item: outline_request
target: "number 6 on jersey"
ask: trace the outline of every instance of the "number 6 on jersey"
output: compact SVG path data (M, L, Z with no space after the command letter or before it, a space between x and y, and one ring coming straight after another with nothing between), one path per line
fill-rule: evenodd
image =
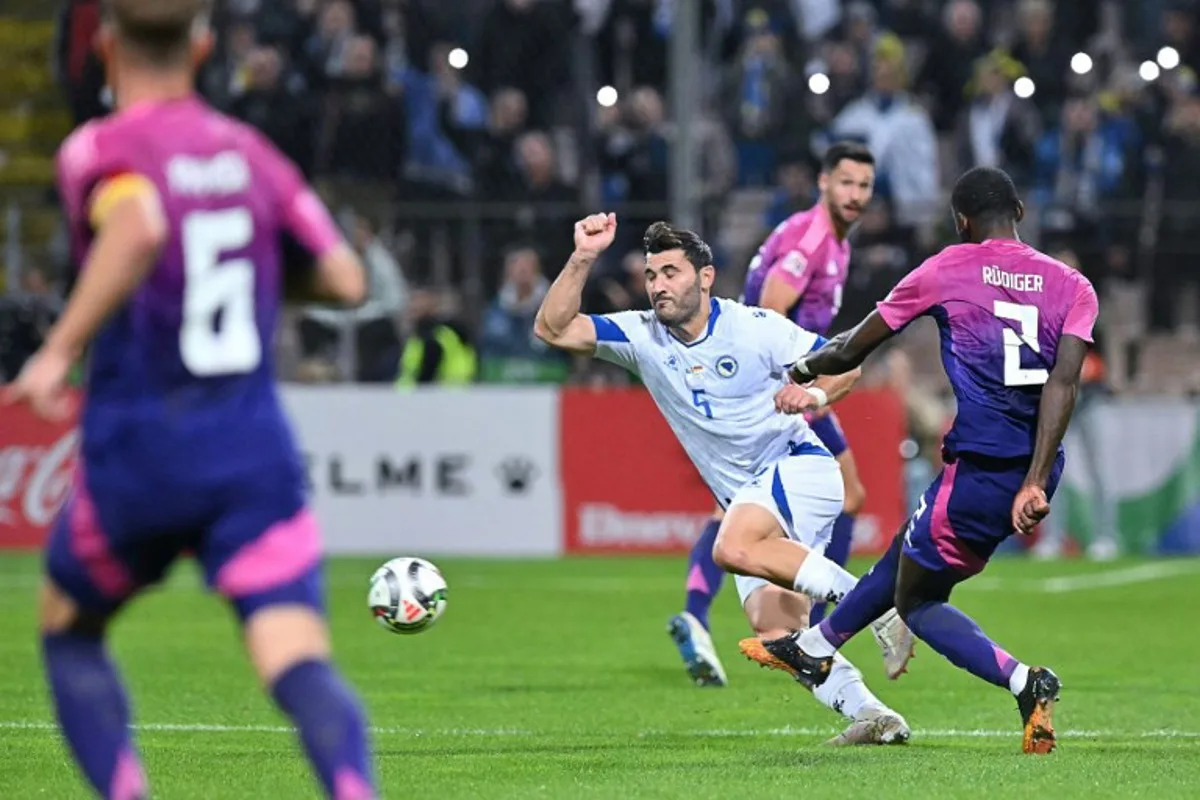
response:
M246 248L253 240L253 221L249 210L243 207L216 211L198 211L187 214L182 221L182 242L185 271L182 326L180 333L180 353L184 365L192 374L202 377L251 372L261 364L262 346L255 319L255 276L253 263L245 257L221 261L222 253Z

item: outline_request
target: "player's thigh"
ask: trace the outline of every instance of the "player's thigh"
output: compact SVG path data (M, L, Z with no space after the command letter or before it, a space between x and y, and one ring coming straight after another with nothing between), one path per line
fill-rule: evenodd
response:
M865 502L866 492L858 471L853 451L845 449L836 458L842 473L845 492L843 512L848 514L854 515L860 512Z
M260 677L268 683L291 665L304 660L328 658L330 646L324 615L323 572L319 532L313 513L304 505L301 493L284 485L277 490L244 493L238 502L230 503L203 538L198 554L209 585L229 601L242 622L248 652Z
M161 506L147 503L146 498L129 490L118 482L110 484L87 476L82 468L74 474L71 490L49 533L44 552L45 587L41 594L41 621L44 630L63 630L73 627L78 619L99 620L112 616L141 589L159 581L187 543L187 536L163 532L159 529Z
M766 473L735 494L730 512L739 505L750 505L765 510L774 517L787 537L800 543L813 550L823 551L830 539L834 523L842 512L844 500L844 484L837 462L827 455L806 454L782 459Z
M762 579L744 576L735 576L735 582L744 612L750 625L760 637L771 639L785 635L789 632L807 627L811 603L810 598L806 595L779 587Z
M949 461L922 496L904 534L904 554L917 564L933 572L949 570L967 577L982 571L994 551L1013 531L1011 523L1011 505L1027 470L1027 463L1017 460L1004 461L960 456Z

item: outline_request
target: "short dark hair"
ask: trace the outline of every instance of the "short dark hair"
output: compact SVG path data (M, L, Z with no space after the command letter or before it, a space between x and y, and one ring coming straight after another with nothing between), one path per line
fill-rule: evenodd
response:
M645 256L677 249L682 250L688 261L697 269L713 265L713 255L710 247L698 234L690 230L675 227L666 222L660 221L654 223L647 228L643 241Z
M115 24L120 37L153 64L160 65L177 61L186 55L194 26L200 21L206 20L211 12L212 0L105 0L103 7L107 19Z
M970 169L959 178L952 191L951 204L955 213L960 214L971 220L987 222L1007 222L1016 221L1019 215L1020 201L1017 190L1010 176L1002 170L992 167L981 166Z
M846 140L834 143L826 150L821 160L821 171L825 173L832 172L842 160L849 160L874 167L876 162L874 156L866 145L859 142Z

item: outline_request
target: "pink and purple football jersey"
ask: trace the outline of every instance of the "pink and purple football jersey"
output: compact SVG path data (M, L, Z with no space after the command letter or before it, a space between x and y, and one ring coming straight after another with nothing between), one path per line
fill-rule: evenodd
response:
M143 176L157 187L171 235L149 277L101 331L92 347L88 386L88 406L119 405L246 401L251 394L273 395L273 373L270 346L281 302L281 237L289 233L317 257L338 244L342 237L296 169L253 129L216 113L196 97L141 105L83 127L66 140L59 153L59 186L70 226L73 261L83 266L93 235L88 211L93 192L104 181L124 175Z
M779 225L767 238L752 261L745 281L743 300L747 305L760 305L764 285L769 274L776 274L799 293L799 299L787 315L799 326L822 335L827 333L840 308L851 252L849 242L838 239L824 204L818 204L811 209L793 215Z
M195 97L139 105L79 129L61 147L58 164L60 193L68 215L74 260L83 269L94 237L90 209L97 190L124 176L154 184L170 233L147 278L104 325L91 345L82 424L81 465L68 502L47 544L50 574L83 606L106 609L119 604L140 587L156 581L182 549L195 552L211 584L236 600L242 614L283 595L318 606L319 539L314 519L306 507L304 468L276 391L271 349L282 300L283 241L289 236L318 258L344 242L328 213L291 163L253 129L217 113Z
M951 246L910 272L876 308L887 325L897 332L919 316L931 316L939 326L943 364L957 401L957 416L944 444L952 453L969 452L1000 458L1028 457L1033 451L1041 389L1054 365L1061 337L1070 334L1091 343L1099 305L1093 286L1082 274L1017 240L998 240Z

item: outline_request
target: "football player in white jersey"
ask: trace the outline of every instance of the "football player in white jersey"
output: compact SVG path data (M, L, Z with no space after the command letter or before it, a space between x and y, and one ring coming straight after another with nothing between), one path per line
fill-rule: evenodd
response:
M551 346L604 359L638 374L689 456L726 513L713 552L718 565L733 574L747 618L758 635L767 638L806 627L811 598L837 603L858 580L821 554L843 505L844 488L840 468L799 414L837 400L850 390L859 373L821 378L805 388L788 382L789 367L825 341L775 312L710 297L715 274L710 247L695 233L656 222L644 234L646 287L653 309L601 315L580 314L581 295L592 264L614 239L617 223L613 214L595 214L575 224L575 251L547 294L536 317L534 334ZM910 737L907 722L868 691L860 672L841 656L814 695L853 722L832 744L902 743Z

